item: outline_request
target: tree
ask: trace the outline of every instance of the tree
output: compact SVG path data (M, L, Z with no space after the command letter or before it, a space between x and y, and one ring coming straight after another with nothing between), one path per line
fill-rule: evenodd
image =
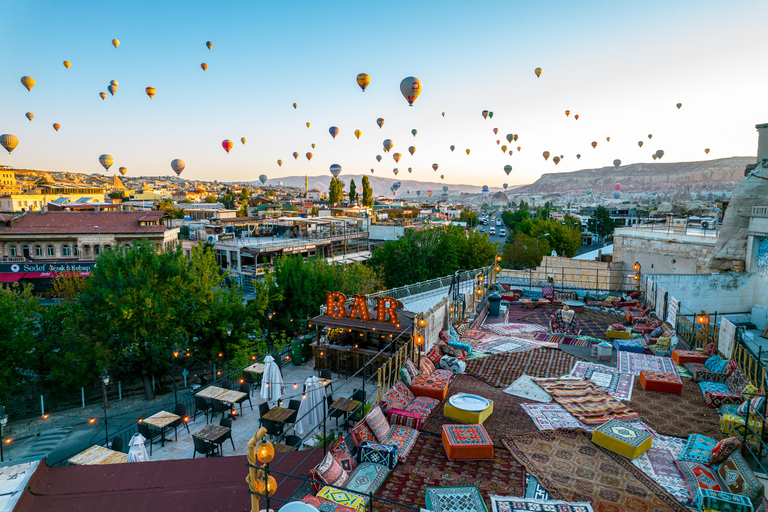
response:
M324 303L326 298L325 292L336 291L338 286L335 268L328 264L324 258L310 258L306 263L300 255L284 256L277 261L274 270L274 285L270 287L270 305L276 314L272 321L276 326L285 330L290 329L290 320L284 312L290 312L291 318L298 319L312 318L318 315L320 305Z
M468 269L474 269L488 266L494 261L495 255L500 251L495 241L492 241L486 233L480 233L474 230L470 230L465 242L461 247L459 253L459 264L461 268Z
M353 178L350 182L349 193L349 200L350 204L354 204L356 202L357 196L356 189L356 185L354 180Z
M604 237L613 233L615 229L615 221L610 217L610 213L605 207L599 206L588 220L588 230L593 233L597 233L599 236Z
M240 200L243 201L247 201L252 198L251 197L251 191L249 187L243 187L241 190L240 196Z
M21 286L17 284L7 286L0 286L0 402L7 403L10 392L23 383L26 372L30 367L29 355L35 348L39 329L39 322L42 317L42 307L36 297L32 295L33 285Z
M373 208L373 194L372 190L368 176L363 176L362 181L362 202L364 207Z
M502 258L502 263L505 268L524 269L539 266L543 257L551 251L546 237L538 240L521 232L514 234L510 233L503 249Z
M173 219L182 219L184 216L184 211L181 209L176 207L171 200L166 198L162 200L157 203L157 209L164 211Z
M460 212L459 218L459 222L466 222L468 227L476 227L478 224L478 214L470 209L466 208Z
M310 215L313 216L318 216L319 214L319 210L317 206L313 206L311 209Z
M519 224L520 231L535 239L542 237L539 239L547 238L548 245L557 252L559 256L573 257L581 246L581 234L578 229L570 228L558 222L551 220L533 219L529 219Z
M214 204L219 202L219 200L217 196L213 194L207 194L204 199L204 203L210 204ZM231 195L231 192L227 191L229 192L227 193Z
M87 278L81 276L80 273L70 272L65 272L63 273L56 274L52 282L52 295L57 298L68 300L77 298L86 288L88 284Z
M509 233L513 234L517 229L518 224L529 218L530 214L528 210L519 210L515 212L507 211L502 212L501 218L503 223L506 227Z
M341 203L343 199L343 188L341 182L338 178L334 177L331 180L329 188L329 204L332 206L337 205Z
M240 207L237 213L237 217L248 217L249 215L248 204L247 202L243 202Z
M113 191L108 194L108 197L112 199L119 199L124 200L126 196L124 191Z
M336 267L339 277L339 291L347 295L366 295L380 291L384 289L384 280L378 275L374 269L358 262L354 264L343 267Z

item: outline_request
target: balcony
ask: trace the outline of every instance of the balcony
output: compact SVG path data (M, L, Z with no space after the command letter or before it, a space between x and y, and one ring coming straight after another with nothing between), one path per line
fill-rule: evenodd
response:
M754 217L768 217L768 206L754 206L752 207L751 216Z

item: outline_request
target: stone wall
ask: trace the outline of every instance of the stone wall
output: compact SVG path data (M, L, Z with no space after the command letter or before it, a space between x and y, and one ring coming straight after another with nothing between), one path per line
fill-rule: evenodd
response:
M713 251L717 239L713 237L680 234L663 231L650 231L635 229L619 229L614 233L613 262L623 263L623 269L630 269L635 262L640 263L643 274L698 274L707 272L707 263Z
M754 296L756 280L754 274L746 273L724 273L720 274L678 275L671 274L663 275L645 274L658 286L680 301L682 314L689 315L697 313L702 309L711 314L715 312L721 314L742 313L751 311L754 303Z

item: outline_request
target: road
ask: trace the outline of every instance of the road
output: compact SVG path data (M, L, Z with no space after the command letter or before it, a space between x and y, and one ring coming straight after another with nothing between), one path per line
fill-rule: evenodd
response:
M506 229L503 224L496 226L497 218L500 223L502 210L499 210L491 216L489 216L488 225L484 227L482 224L477 228L482 229L482 233L488 233L491 240L494 241L502 247L505 242L506 238L506 234L504 235L501 234L501 229ZM495 230L495 235L491 235L489 231L492 226Z

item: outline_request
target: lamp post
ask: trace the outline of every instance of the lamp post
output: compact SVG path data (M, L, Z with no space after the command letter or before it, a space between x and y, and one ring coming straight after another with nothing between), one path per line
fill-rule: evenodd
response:
M537 249L538 247L539 239L546 237L549 237L550 235L549 233L545 233L545 234L538 237L537 236L536 242L537 240Z
M271 308L267 308L266 317L267 321L266 324L267 346L267 354L271 353L271 335L269 325L269 323L272 318L274 314L273 310Z
M173 371L173 380L174 400L176 404L178 404L177 389L176 368L176 364L175 362L179 355L179 349L177 345L178 344L174 344L172 353L173 355L172 363Z
M257 491L261 494L265 495L266 499L266 512L270 512L270 497L276 490L277 484L275 479L269 475L269 463L274 457L274 447L264 436L256 449L256 454L257 460L264 464L262 471L263 478L259 478L256 484Z
M102 249L101 242L101 238L100 227L97 225L93 227L98 230L99 251L99 255L100 254Z
M706 311L702 310L700 314L695 317L695 322L700 325L701 330L696 336L697 341L702 341L705 348L708 343L709 339L709 329L710 317Z
M424 331L428 325L428 321L424 318L423 311L418 315L416 324L417 328L416 333L414 337L414 343L418 348L419 357L418 360L419 368L421 362L422 348L425 341Z
M494 269L495 275L495 283L498 283L499 274L501 270L500 264L501 264L502 259L501 255L497 254L495 258L495 265Z
M636 284L636 288L639 293L640 289L641 266L638 261L636 261L633 265L632 269L636 272L632 278L635 280Z
M107 410L108 405L107 392L107 385L109 384L110 378L106 369L104 369L102 374L103 394L104 421L105 431L105 443L107 447L109 446L108 435Z
M4 462L3 446L5 443L4 433L4 429L7 424L9 417L5 410L5 406L0 406L0 462Z

